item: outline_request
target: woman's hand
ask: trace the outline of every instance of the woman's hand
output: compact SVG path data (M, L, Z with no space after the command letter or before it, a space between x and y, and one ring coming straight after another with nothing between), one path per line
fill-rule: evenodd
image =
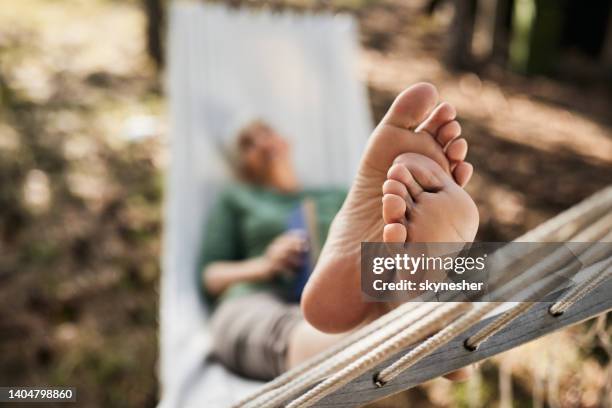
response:
M265 278L269 278L285 271L294 269L302 264L304 252L308 249L308 244L306 238L302 232L298 231L290 231L279 236L268 246L263 257L267 265Z
M233 284L244 282L255 282L269 279L285 271L291 270L299 266L303 260L303 255L307 248L307 241L303 233L292 231L279 236L270 244L262 256L240 261L222 261L211 263L202 272L203 284L211 295L218 295Z

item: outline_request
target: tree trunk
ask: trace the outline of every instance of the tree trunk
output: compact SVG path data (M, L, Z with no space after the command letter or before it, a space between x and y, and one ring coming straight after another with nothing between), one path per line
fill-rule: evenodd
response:
M449 47L447 51L447 63L453 68L458 69L469 68L472 64L472 54L471 50L477 5L476 0L454 0L455 10L449 33Z
M495 26L493 36L493 42L492 46L491 59L501 65L505 64L508 58L508 53L510 37L511 15L513 2L510 0L497 0L497 3L495 19Z
M164 55L163 36L165 25L165 16L163 0L143 0L147 19L147 26L146 30L147 42L147 49L148 53L159 69L162 68L164 64Z

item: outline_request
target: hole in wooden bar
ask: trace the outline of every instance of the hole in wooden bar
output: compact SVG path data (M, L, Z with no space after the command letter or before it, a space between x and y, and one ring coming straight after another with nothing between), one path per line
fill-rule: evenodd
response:
M386 383L379 378L379 373L378 372L373 375L373 380L372 378L374 385L378 388L382 388Z
M478 345L472 345L469 343L470 337L463 342L464 347L469 351L472 352L477 350L478 349Z

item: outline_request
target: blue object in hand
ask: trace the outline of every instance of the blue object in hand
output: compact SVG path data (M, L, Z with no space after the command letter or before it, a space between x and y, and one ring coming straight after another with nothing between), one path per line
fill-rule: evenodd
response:
M296 268L293 282L290 288L288 296L290 301L294 301L299 302L301 297L302 292L314 267L312 260L312 251L307 211L305 205L300 205L289 215L287 223L287 231L299 231L303 233L308 243L307 248L303 253L300 266Z

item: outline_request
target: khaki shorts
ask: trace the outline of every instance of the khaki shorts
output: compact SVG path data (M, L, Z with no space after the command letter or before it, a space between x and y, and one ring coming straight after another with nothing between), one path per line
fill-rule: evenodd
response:
M221 303L212 315L213 353L225 365L232 370L240 374L254 379L269 380L283 373L286 369L286 357L290 334L295 326L302 321L302 316L298 305L286 303L279 297L271 293L260 292L228 300Z

